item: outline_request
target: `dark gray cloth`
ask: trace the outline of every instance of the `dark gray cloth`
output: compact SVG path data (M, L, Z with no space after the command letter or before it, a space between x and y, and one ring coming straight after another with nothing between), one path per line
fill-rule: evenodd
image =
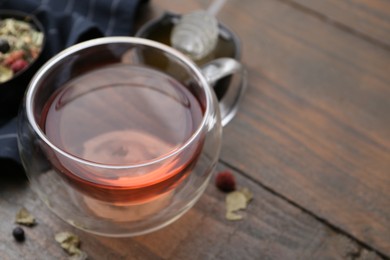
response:
M65 48L79 42L98 37L106 36L133 35L133 30L134 20L141 4L148 2L144 0L0 0L0 10L18 10L35 16L39 21L43 25L46 37L44 48L39 61L40 65L51 57ZM17 162L20 162L17 145L17 126L16 109L9 108L10 114L4 116L0 113L0 159L11 159ZM26 77L19 77L15 83L15 89L19 86L27 87L33 73L29 73ZM12 101L12 105L19 106L22 99L22 94L20 94Z

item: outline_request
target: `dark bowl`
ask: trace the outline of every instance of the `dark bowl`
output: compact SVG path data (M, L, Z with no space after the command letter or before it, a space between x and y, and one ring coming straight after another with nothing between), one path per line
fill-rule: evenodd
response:
M0 125L4 124L8 120L16 116L25 91L28 85L30 80L35 73L44 62L42 55L43 50L45 45L45 35L44 37L43 44L40 52L37 58L33 61L25 68L14 75L11 79L0 84ZM0 10L0 19L11 18L29 23L36 30L44 33L44 29L42 25L33 15L18 11L12 10Z
M166 12L162 16L143 25L137 32L135 36L152 40L171 46L170 38L171 32L174 26L179 20L182 15ZM216 48L212 53L201 60L195 62L201 67L204 64L217 58L228 57L240 60L241 53L240 51L241 45L238 37L228 28L219 22L219 36ZM218 81L217 82L214 88L216 95L219 100L223 97L231 81L231 77L228 76Z

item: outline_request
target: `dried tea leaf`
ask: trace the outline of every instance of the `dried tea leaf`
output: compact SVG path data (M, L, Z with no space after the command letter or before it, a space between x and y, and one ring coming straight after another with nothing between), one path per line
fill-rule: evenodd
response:
M85 260L89 257L88 256L84 251L80 250L79 249L79 253L69 257L68 260Z
M233 191L235 192L230 192L226 197L226 206L227 212L232 212L237 211L241 209L245 209L247 205L247 200L245 196L242 192L238 191Z
M60 232L55 235L55 239L58 243L62 244L63 243L70 245L72 245L79 246L80 242L79 237L73 234L74 233L66 232Z
M253 193L247 188L243 188L237 191L231 192L226 196L226 219L232 221L240 220L243 219L243 218L244 217L237 213L237 211L245 209L250 201L253 199Z
M235 221L243 219L244 218L240 215L236 213L232 212L227 212L226 215L226 219L231 221Z
M16 217L15 222L22 225L31 226L35 225L36 223L34 216L32 215L31 214L26 208L22 207L16 215Z
M60 232L55 235L55 239L60 245L68 254L72 256L70 259L75 260L82 260L87 259L87 255L84 251L80 250L81 241L80 241L79 237L72 233L68 232Z
M13 72L11 69L4 66L0 65L0 83L7 81L12 78L14 73Z
M239 191L246 197L247 203L248 204L253 198L253 194L248 188L244 187L245 188L241 188Z
M79 237L69 232L62 232L55 235L55 239L61 246L65 251L71 255L72 255L76 254L79 250L80 242Z

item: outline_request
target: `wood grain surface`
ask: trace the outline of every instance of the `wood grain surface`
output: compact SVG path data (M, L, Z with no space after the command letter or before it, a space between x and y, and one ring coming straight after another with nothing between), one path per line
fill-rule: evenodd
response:
M325 1L319 0L282 0L301 10L308 12L329 23L333 23L334 26L353 34L357 34L359 37L372 42L377 46L381 46L389 50L390 44L390 2L386 0L361 0L347 1L329 0Z
M82 241L82 249L88 253L90 259L249 259L338 259L351 258L355 256L365 256L361 259L381 259L376 253L366 249L349 238L342 235L313 217L272 194L252 181L233 171L240 186L247 187L253 191L255 199L249 204L248 209L244 212L245 220L233 222L225 221L225 194L221 192L213 185L209 185L205 195L201 199L196 206L175 223L161 230L151 234L132 238L106 238L88 234L74 229L54 216L30 189L25 179L3 180L0 185L0 214L1 218L0 233L0 255L3 260L14 259L67 259L67 255L54 240L54 235L59 232L69 231L78 235ZM26 242L17 244L11 236L15 214L23 205L37 218L38 225L30 228L24 228L26 235ZM228 170L226 166L220 165L218 170Z
M352 1L318 0L230 0L217 17L238 35L242 42L242 60L248 71L248 90L236 118L224 129L223 146L218 170L228 169L234 172L240 186L249 187L254 193L254 198L246 211L244 220L236 222L225 221L224 195L211 183L195 207L170 226L151 234L133 238L117 239L94 236L74 229L54 216L33 193L25 179L13 177L18 169L2 166L0 180L0 259L67 259L67 256L53 239L55 233L67 230L78 234L83 241L82 248L90 255L89 259L386 259L390 257L390 56L389 3L383 0L358 0ZM158 17L165 10L180 13L207 7L209 0L160 0L150 2L149 12L143 18ZM38 218L38 225L32 228L25 228L27 239L21 244L15 242L11 234L15 214L22 205L28 208Z
M267 0L253 1L230 1L218 17L235 31L243 41L243 62L247 65L250 86L237 117L225 130L222 160L286 198L370 246L388 254L390 250L390 94L390 52L354 34L349 33L307 12L301 10L284 1ZM180 12L186 12L195 6L188 6L175 1L167 1L163 3ZM366 5L370 6L375 2L365 1ZM198 7L206 7L205 2Z

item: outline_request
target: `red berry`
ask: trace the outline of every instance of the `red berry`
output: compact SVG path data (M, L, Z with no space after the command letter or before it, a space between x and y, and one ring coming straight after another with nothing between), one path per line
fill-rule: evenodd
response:
M15 61L11 64L10 68L14 71L12 72L16 73L22 70L26 67L28 66L28 64L25 60L21 59L19 59Z
M25 54L26 53L22 50L17 50L10 53L9 54L5 59L3 62L3 65L8 66L9 66L19 59L23 59L23 57Z
M227 171L225 171L217 174L215 181L215 185L218 186L216 187L222 191L227 192L234 191L236 188L236 181L234 176L231 172Z

